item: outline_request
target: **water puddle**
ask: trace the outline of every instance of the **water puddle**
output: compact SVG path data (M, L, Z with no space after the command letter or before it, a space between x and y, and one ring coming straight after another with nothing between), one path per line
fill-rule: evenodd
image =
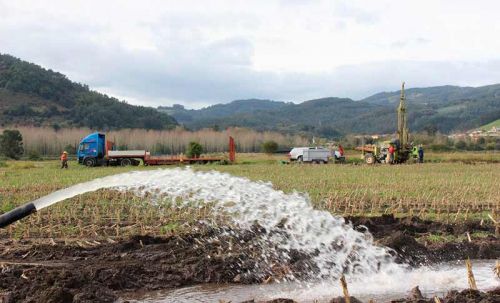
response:
M316 302L327 302L335 297L342 296L342 291L339 284L330 281L318 283L287 283L260 285L219 285L209 284L155 292L129 294L123 295L123 300L127 300L132 303L142 303L227 302L240 302L253 299L257 301L281 298L289 298L303 303ZM424 296L429 297L436 295L442 297L451 289L461 290L468 287L465 265L463 261L456 262L440 264L433 267L424 267L408 271L401 275L392 275L377 274L356 280L348 280L350 294L365 302L372 298L377 302L388 302L392 300L406 297L410 289L418 285ZM476 283L480 290L489 290L500 286L500 280L496 278L493 272L495 260L474 260L473 267Z

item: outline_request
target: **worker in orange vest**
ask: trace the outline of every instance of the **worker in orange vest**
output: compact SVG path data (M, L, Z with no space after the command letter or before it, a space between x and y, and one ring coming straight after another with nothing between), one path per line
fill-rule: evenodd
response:
M61 169L65 168L68 169L68 154L65 150L60 157L61 163Z

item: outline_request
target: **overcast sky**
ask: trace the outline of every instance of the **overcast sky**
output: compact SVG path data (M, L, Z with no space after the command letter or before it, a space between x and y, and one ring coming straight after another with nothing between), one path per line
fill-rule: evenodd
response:
M500 82L500 1L438 0L388 0L302 1L298 0L232 1L101 1L38 1L0 0L0 51L66 74L72 80L87 84L92 88L135 104L155 106L179 103L192 108L239 99L260 98L298 102L314 98L333 96L359 99L381 91L396 91L404 79L409 87L433 86L446 84L476 86Z

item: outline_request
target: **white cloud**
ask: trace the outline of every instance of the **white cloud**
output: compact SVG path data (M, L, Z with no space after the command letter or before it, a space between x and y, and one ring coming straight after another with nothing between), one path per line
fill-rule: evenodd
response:
M500 32L500 23L496 15L500 8L498 1L437 1L433 0L411 1L384 0L374 1L351 0L337 1L56 1L49 2L0 0L0 51L65 73L72 79L137 104L158 105L176 102L195 107L213 103L253 97L300 101L315 97L336 96L360 98L383 89L396 90L401 80L406 80L410 87L448 84L477 85L499 82L500 39L494 39Z

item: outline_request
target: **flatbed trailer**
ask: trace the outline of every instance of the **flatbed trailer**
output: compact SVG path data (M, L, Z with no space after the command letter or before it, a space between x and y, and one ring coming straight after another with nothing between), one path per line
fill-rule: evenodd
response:
M134 151L109 151L107 155L108 162L113 160L122 162L126 159L133 159L142 161L143 165L147 166L150 165L167 165L190 164L205 164L223 161L225 159L221 157L204 157L193 158L174 156L151 156L150 153L144 150L138 150ZM125 165L134 165L134 163L127 164Z
M144 157L143 161L144 165L165 165L188 164L205 164L223 161L224 159L220 157L208 157L190 158L161 156Z

